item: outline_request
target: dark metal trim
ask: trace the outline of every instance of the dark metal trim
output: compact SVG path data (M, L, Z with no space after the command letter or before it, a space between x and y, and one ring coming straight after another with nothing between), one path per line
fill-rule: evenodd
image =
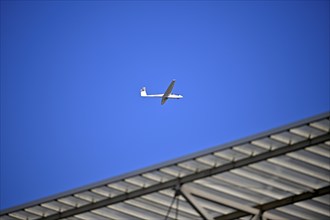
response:
M289 197L279 200L275 200L275 201L264 204L262 205L256 206L254 207L260 210L260 211L264 213L268 210L274 209L283 206L287 205L306 200L316 197L328 194L330 193L330 186L327 186L320 189L316 190L312 192L307 192ZM228 220L240 218L252 214L241 211L238 211L225 215L220 216L216 218L214 219L216 220Z

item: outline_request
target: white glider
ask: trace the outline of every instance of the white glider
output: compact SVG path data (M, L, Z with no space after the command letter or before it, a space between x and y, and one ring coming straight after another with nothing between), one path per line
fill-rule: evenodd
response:
M172 81L167 89L164 94L156 94L148 95L146 91L146 87L141 88L140 92L141 96L141 97L154 98L162 98L161 101L162 106L167 100L168 99L180 99L184 97L182 95L174 94L171 93L175 83L175 80L172 80Z

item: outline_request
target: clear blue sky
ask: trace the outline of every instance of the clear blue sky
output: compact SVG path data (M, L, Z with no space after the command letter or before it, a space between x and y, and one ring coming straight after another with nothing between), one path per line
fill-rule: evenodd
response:
M1 167L0 204L3 209L61 192L222 144L330 110L329 43L329 1L123 1L1 1ZM147 86L148 92L163 93L172 79L177 79L173 92L185 95L183 100L170 100L162 107L159 99L144 99L139 96L140 87Z

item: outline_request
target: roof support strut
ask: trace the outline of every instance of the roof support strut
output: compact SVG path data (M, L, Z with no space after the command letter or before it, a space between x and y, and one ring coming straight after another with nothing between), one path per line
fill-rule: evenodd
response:
M277 218L273 218L271 213L268 213L265 211L277 208L283 206L291 204L305 200L312 199L312 198L328 194L330 193L330 187L328 186L327 186L320 189L316 190L312 192L306 192L298 195L294 195L280 200L276 200L262 205L257 206L254 208L258 209L263 212L263 217L269 219L279 219ZM220 216L214 219L217 220L226 220L235 219L249 215L250 213L240 210L229 214Z
M192 194L192 189L186 185L181 186L181 187L180 191L182 195L186 200L199 214L202 218L202 219L207 220L213 220L214 218L201 206L200 205L196 199Z
M198 203L194 197L195 196L209 200L222 205L242 211L242 212L254 215L256 219L260 218L262 214L260 209L256 207L252 207L236 202L233 201L229 199L223 198L196 188L190 187L186 185L185 184L182 188L182 192L183 191L190 195L189 200L193 201L194 205L198 208L200 207L205 213L205 209L204 209L198 205ZM269 213L268 217L274 219L279 219L280 217L276 215L270 214ZM205 219L210 219L214 220L214 217L208 217ZM208 216L210 215L206 212L206 214L202 213L203 215Z

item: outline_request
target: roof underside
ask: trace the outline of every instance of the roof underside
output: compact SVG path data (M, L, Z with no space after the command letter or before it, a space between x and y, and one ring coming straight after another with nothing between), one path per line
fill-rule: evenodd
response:
M265 219L326 219L330 217L330 114L327 113L248 138L217 147L182 158L104 181L85 187L20 206L5 210L1 214L0 220L33 219L56 219L83 220L98 219L102 220L117 219L214 219L218 220L227 219L248 219L261 217Z

